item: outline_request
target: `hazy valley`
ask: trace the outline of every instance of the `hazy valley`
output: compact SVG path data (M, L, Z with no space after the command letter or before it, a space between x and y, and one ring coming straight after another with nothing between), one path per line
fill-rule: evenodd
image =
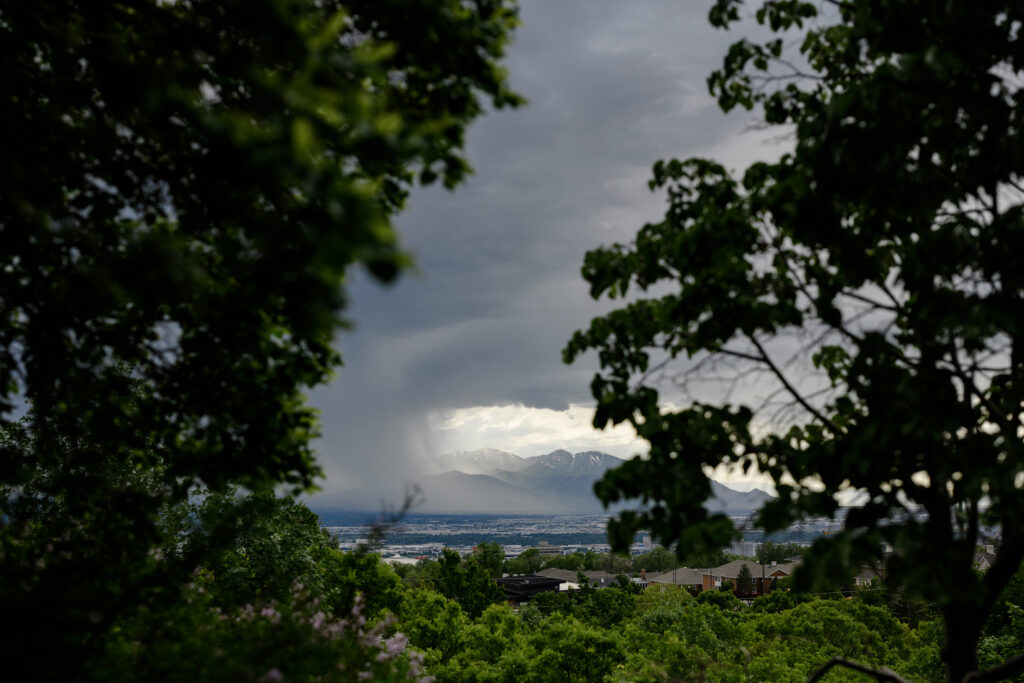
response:
M396 480L395 484L415 483L419 488L419 502L414 509L421 513L498 514L598 514L605 511L593 492L593 485L608 469L623 464L623 460L599 451L573 453L563 450L526 458L494 448L452 453L439 457L434 465L434 472L411 482L401 482ZM390 493L362 488L316 497L310 504L322 517L338 511L379 511L382 506L401 502L397 487ZM713 498L705 504L709 510L720 512L750 512L758 509L773 496L756 488L744 493L712 481Z

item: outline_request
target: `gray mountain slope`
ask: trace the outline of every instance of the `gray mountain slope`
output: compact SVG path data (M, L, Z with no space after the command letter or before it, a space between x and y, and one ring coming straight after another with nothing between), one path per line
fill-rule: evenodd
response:
M424 512L491 513L511 513L522 514L532 509L545 510L549 507L543 495L525 488L513 485L488 475L452 471L423 478L420 487L423 504L416 510Z
M471 471L452 469L439 474L421 477L419 481L421 503L415 511L428 513L565 514L591 514L605 512L593 492L593 484L609 469L622 463L622 459L596 451L573 454L563 450L525 459L493 448L450 454L438 459L439 464L456 464ZM713 497L704 505L711 512L753 512L773 497L758 489L740 492L713 480L711 486ZM352 490L335 497L334 506L350 510L380 510L380 496L361 490ZM618 509L629 507L629 503L614 506Z
M458 471L468 474L486 474L494 470L516 471L526 466L528 461L514 454L496 449L487 448L469 451L458 451L437 457L437 467L440 473L451 471Z
M708 510L717 512L724 511L757 510L775 497L759 489L753 489L747 492L736 491L716 481L711 480L712 499L706 502L705 506Z
M512 486L529 491L544 498L545 504L595 512L603 510L593 493L593 485L608 469L620 465L623 460L602 452L594 451L573 454L563 450L557 450L552 453L525 459L525 466L513 470L501 469L492 470L489 475ZM755 511L773 497L759 489L743 492L732 489L716 481L711 481L712 497L704 506L712 512L734 512Z

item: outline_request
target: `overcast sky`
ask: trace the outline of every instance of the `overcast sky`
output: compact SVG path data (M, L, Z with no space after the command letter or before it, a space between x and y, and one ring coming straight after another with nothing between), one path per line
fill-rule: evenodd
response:
M723 114L708 94L704 80L739 34L713 30L706 21L707 1L522 0L521 25L506 60L512 86L530 101L521 109L490 114L474 123L467 140L475 175L452 194L436 187L416 193L398 223L405 245L415 254L418 271L383 289L355 273L350 289L354 327L337 341L346 363L333 383L314 392L312 402L321 410L323 437L316 446L327 477L325 491L416 479L440 453L487 446L533 457L561 447L574 452L596 449L627 458L643 448L629 428L597 433L589 426L593 408L588 386L598 364L590 357L567 368L559 355L570 335L608 307L592 301L578 271L587 249L630 239L644 222L660 218L664 199L646 189L652 163L662 157L710 156L740 170L755 159L778 156L778 146L766 142L768 135L749 131L750 118L745 113Z

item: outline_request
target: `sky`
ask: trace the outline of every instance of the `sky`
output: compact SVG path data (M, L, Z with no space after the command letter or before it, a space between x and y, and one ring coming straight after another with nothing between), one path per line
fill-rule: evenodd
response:
M468 136L468 154L476 173L452 194L438 187L416 191L397 222L405 247L415 255L416 268L391 287L380 287L356 271L349 284L351 329L338 336L337 344L346 362L334 381L311 394L311 402L320 410L323 434L315 446L327 479L320 483L325 492L417 480L442 453L491 447L530 457L562 448L572 451L599 450L627 459L644 448L628 426L598 433L590 425L594 408L588 386L599 365L593 355L564 366L560 352L574 331L611 306L591 299L579 270L587 249L629 240L644 223L661 218L665 199L647 188L652 163L661 158L711 157L739 171L755 160L778 157L782 143L776 135L754 129L746 112L723 114L707 91L706 79L741 33L715 30L707 22L708 1L522 0L521 23L505 61L513 89L529 99L525 108L491 113L473 123Z

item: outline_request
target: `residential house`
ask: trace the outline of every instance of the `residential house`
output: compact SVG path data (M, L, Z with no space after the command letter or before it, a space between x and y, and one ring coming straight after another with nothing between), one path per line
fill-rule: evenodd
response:
M719 590L726 579L732 581L735 593L741 598L751 598L766 594L771 591L774 584L778 579L791 576L800 561L790 563L763 565L754 561L741 559L707 570L702 570L702 590ZM753 590L748 593L739 593L737 583L738 576L743 565L747 566L753 580Z
M866 588L870 586L872 581L876 578L881 578L881 573L872 567L863 567L861 571L854 576L854 586L857 588Z
M557 591L559 586L562 582L558 579L532 574L530 575L520 575L495 579L496 583L504 590L506 599L513 607L527 603L538 593L548 591Z
M703 589L703 573L711 570L705 569L694 569L681 567L664 572L652 574L648 576L648 580L651 585L672 585L684 587L694 592L699 591Z
M579 583L578 572L570 570L551 568L547 568L537 572L538 575L553 579L557 579L561 582L558 587L559 591L575 590L579 588Z
M590 585L596 588L606 588L617 584L617 575L613 575L606 571L602 570L583 571L583 573L589 581Z
M983 572L988 570L995 562L996 556L994 545L986 545L984 551L985 552L976 552L973 559L975 569Z

